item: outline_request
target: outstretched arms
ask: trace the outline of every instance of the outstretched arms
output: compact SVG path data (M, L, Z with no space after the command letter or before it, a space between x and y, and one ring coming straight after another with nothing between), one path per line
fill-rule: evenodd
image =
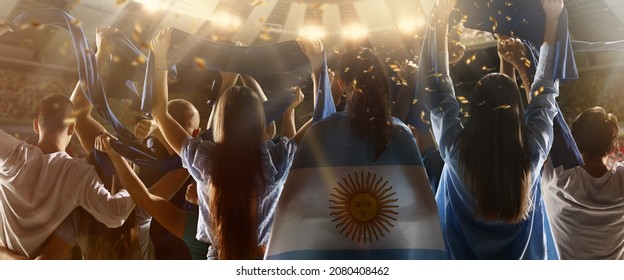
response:
M181 125L177 123L167 111L168 95L168 86L167 82L168 68L168 61L167 57L171 42L171 28L164 28L150 43L151 49L155 58L155 71L153 83L153 102L152 115L157 122L160 130L166 141L177 154L180 154L184 140L190 136Z
M93 149L93 144L96 136L107 130L90 115L93 107L85 97L80 82L78 82L70 98L75 110L76 124L76 133L85 151L89 154ZM114 49L112 42L112 35L117 31L116 28L108 27L98 27L96 31L96 42L98 50L97 49L96 57L98 64L98 72L102 72L108 59L112 53Z

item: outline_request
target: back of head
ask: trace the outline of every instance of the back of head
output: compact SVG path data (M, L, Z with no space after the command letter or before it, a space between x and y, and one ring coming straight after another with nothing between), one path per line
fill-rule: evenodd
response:
M601 107L594 107L588 109L583 112L573 121L571 131L579 150L584 157L597 158L601 158L607 156L612 153L617 146L617 138L619 134L618 119L612 114L607 112Z
M262 167L260 147L265 138L265 124L264 113L261 101L251 89L246 87L233 87L225 92L220 98L216 105L213 130L216 147L212 164L212 184L210 190L211 229L215 238L214 242L218 250L218 259L250 259L261 257L262 253L257 250L258 235L257 204L256 200L262 189L257 187L257 179L262 178Z
M520 93L516 83L504 74L493 73L482 78L472 91L469 114L469 120L458 138L460 166L465 178L467 185L477 201L475 215L483 219L501 221L513 223L523 220L527 215L530 208L530 158L523 126Z
M67 128L70 124L69 120L71 119L74 109L73 105L68 97L60 95L53 95L46 98L40 102L34 114L33 118L38 119L39 126L46 132L60 132Z
M390 137L391 132L390 113L388 102L389 90L388 80L385 66L374 53L371 49L365 48L356 48L345 53L342 59L340 67L340 79L347 92L347 101L348 111L351 117L351 129L353 133L361 138L372 142L375 152L375 161L386 150Z
M169 113L175 121L179 123L189 134L192 134L195 130L199 129L200 119L199 112L193 104L185 100L181 99L174 99L169 101L167 105L167 109Z

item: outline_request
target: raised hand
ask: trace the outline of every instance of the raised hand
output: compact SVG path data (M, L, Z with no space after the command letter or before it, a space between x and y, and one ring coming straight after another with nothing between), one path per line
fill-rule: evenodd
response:
M520 69L522 68L526 68L531 65L527 63L527 50L523 43L518 38L508 37L499 35L498 37L497 48L498 54L500 58L512 64L516 68Z
M300 88L301 87L296 86L290 89L293 93L294 94L294 98L290 105L289 105L288 109L293 109L297 107L303 101L305 97Z
M398 67L398 71L397 73L399 77L403 82L403 83L408 84L412 81L416 81L416 77L418 72L418 66L412 61L410 61L406 59L402 63L397 61L395 61L395 65L399 66Z
M313 64L319 62L320 54L323 52L324 48L322 43L320 40L306 39L308 38L304 39L299 39L297 40L300 46L304 53Z
M158 127L155 121L146 119L141 119L135 126L134 131L134 135L138 140L142 141L148 137L149 135L153 135L154 131L155 131L159 128Z
M457 63L461 60L464 55L466 47L458 41L454 41L454 42L449 41L448 45L449 51L449 65L453 65Z
M114 51L114 47L112 39L113 35L119 30L117 28L108 26L101 26L96 28L96 44L98 53L103 54L110 55Z
M542 7L545 13L546 18L547 22L549 20L558 20L563 10L564 6L563 0L542 0Z
M564 7L563 0L542 0L542 7L544 11L546 20L545 22L544 37L544 44L550 45L554 45L557 38L557 30L559 22L559 18L562 12Z
M435 16L435 17L438 21L443 20L443 21L447 21L449 16L454 9L456 4L456 0L437 0L434 12Z
M166 69L168 66L167 55L169 51L171 43L171 35L172 29L169 27L164 27L158 34L155 38L151 40L150 44L150 48L155 57L155 63L156 69Z
M109 154L109 156L116 155L118 154L113 150L111 145L110 143L110 139L117 140L117 138L107 132L104 132L104 133L96 137L95 142L95 149L99 151L104 152Z

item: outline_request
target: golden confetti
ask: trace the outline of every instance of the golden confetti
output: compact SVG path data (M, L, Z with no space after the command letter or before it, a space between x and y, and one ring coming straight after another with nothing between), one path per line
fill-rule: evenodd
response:
M463 96L457 96L457 99L463 104L467 104L469 103L467 99Z
M512 6L515 4L512 2L505 1L505 5L508 7Z
M141 64L147 63L146 62L146 58L142 56L137 56L136 61Z
M506 20L509 21L513 20L512 19L512 17L510 16L506 16Z
M465 61L466 65L468 65L474 61L476 60L476 54L473 54L470 58Z
M133 37L136 42L141 41L141 40L140 36L142 32L142 28L139 23L135 23L133 31Z
M532 64L530 60L525 57L520 58L521 61L524 61L525 66L528 68L530 68Z
M112 55L112 60L114 63L118 63L122 60L121 59L119 56L115 55L113 57Z
M206 67L205 65L205 61L204 59L199 57L195 57L194 59L194 63L197 69L201 71L204 71Z
M413 99L412 101L412 105L416 105L418 101L417 99Z
M486 101L482 101L477 104L480 106L482 106L486 104Z
M489 18L490 20L493 24L492 29L492 33L496 33L496 31L498 24L495 18L491 16Z
M539 89L534 92L534 96L536 96L544 92L544 88L543 86L539 88Z
M338 48L337 47L333 47L333 52L336 54L340 55L340 52Z
M263 31L259 36L260 39L264 41L270 41L272 38L271 34L268 31L266 32Z
M116 5L121 5L126 3L128 1L126 0L116 0Z
M73 19L71 23L76 26L80 26L81 25L81 21L78 19Z
M425 119L426 115L424 111L421 111L420 116L420 118L421 122L422 122L427 125L430 125L430 121L428 121Z
M370 66L369 68L363 71L363 73L368 73L373 71L374 70L374 66Z
M38 29L43 28L43 26L40 22L36 21L31 21L30 23L30 27Z
M501 109L506 110L511 108L511 106L509 105L500 105L502 106L498 106L492 109L492 111L498 110Z
M495 67L491 68L486 67L488 66L483 66L482 65L481 70L486 71L494 71L496 68Z
M350 71L350 67L346 67L344 70L344 73L346 73Z

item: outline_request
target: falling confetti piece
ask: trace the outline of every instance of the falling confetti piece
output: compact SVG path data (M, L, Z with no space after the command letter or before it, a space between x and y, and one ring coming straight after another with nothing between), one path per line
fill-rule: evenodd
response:
M112 61L115 63L119 63L121 60L122 59L118 56L114 55L113 57L112 55Z
M470 102L463 96L457 96L457 99L463 104L467 104Z
M482 106L486 104L486 101L482 101L477 104L480 106Z
M71 23L76 26L81 26L82 22L78 19L73 19Z
M43 28L43 26L40 22L36 21L32 21L31 23L30 21L30 25L32 28L36 28L38 29Z
M490 20L493 24L492 29L492 33L496 33L496 31L498 24L495 18L491 16L489 18Z
M338 48L337 47L333 47L333 52L336 54L340 55L340 52Z
M468 65L474 61L476 60L476 54L473 54L470 58L465 61L466 65Z
M116 0L116 5L121 5L126 3L128 1L126 0Z
M483 66L482 65L481 70L486 71L493 71L497 68L493 67L495 68L488 68L487 66Z
M201 71L204 71L206 67L205 65L205 61L204 59L199 57L195 57L194 59L194 63L197 69Z
M539 88L539 89L534 92L534 96L536 96L544 92L544 88L543 86Z
M373 71L374 70L374 66L370 66L369 68L363 71L363 73L368 73Z
M141 64L147 63L146 62L146 58L142 56L137 56L136 61Z
M512 19L512 17L510 16L506 16L506 20L509 21L513 20Z
M422 122L427 125L430 125L430 121L428 121L425 119L426 115L424 111L421 111L420 116L420 118L421 122Z
M521 61L524 61L525 66L528 68L530 68L532 64L530 60L525 57L520 58Z
M346 73L350 71L350 67L346 67L344 70L344 73Z
M501 109L506 110L511 108L511 106L509 105L500 105L502 106L498 106L492 109L492 111L498 110Z

